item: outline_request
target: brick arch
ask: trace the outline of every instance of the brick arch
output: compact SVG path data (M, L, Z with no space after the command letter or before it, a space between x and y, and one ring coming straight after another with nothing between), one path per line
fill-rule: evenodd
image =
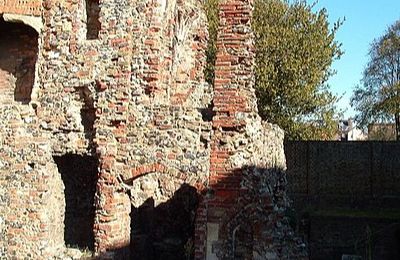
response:
M164 164L156 162L157 163L143 164L143 165L131 168L130 172L128 177L120 180L120 182L127 183L138 179L144 176L154 173L159 173L164 174L168 177L181 180L182 182L190 185L196 188L196 189L199 194L203 192L206 188L204 183L203 183L198 179L194 181L190 182L186 182L187 174L183 172L170 167Z
M204 207L202 203L203 199L201 192L204 189L202 184L197 181L187 181L182 172L176 172L176 174L171 174L172 169L164 167L160 170L163 172L151 171L152 168L157 166L148 165L137 169L142 175L138 175L134 182L153 174L159 174L153 177L159 179L163 183L174 183L171 190L168 187L162 199L157 196L159 186L155 187L155 190L148 191L146 199L139 198L140 203L132 203L131 216L131 239L130 252L132 259L185 259L183 258L195 255L195 247L199 233L199 226L202 222ZM164 241L175 241L173 244ZM142 171L147 168L147 172ZM164 187L163 184L158 184Z
M1 40L0 45L0 91L1 99L3 104L18 103L26 104L30 102L32 91L35 81L36 65L38 54L38 42L39 34L34 28L22 23L18 23L8 22L0 15L0 36Z
M254 235L255 224L259 220L251 213L257 210L256 205L250 203L250 204L238 201L235 208L227 212L221 221L222 225L219 229L219 233L224 243L220 245L219 252L221 253L230 254L232 255L224 255L223 257L237 258L242 259L247 259L252 257L252 250L247 250L247 252L242 248L238 248L238 245L242 245L252 246ZM243 234L247 234L244 237ZM246 226L243 224L246 223Z
M131 251L133 259L186 259L193 254L189 248L193 243L195 236L195 213L198 203L198 196L193 187L184 184L180 189L176 191L171 199L164 203L155 205L152 199L147 200L141 207L132 210L132 247ZM168 243L168 241L176 241L173 243Z

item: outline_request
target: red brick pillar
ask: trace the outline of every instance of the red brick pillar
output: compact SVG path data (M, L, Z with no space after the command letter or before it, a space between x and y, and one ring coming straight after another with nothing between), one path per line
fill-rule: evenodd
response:
M254 50L251 29L251 17L253 4L253 0L227 0L220 3L220 26L218 31L217 48L217 56L215 70L214 97L213 101L214 105L213 131L210 164L210 178L209 182L213 197L208 201L207 232L207 246L206 259L216 259L216 253L213 249L216 244L227 235L220 232L223 225L223 220L230 212L235 211L236 201L239 195L244 192L241 188L242 174L241 168L243 165L238 166L232 156L238 152L234 144L238 139L240 134L246 126L246 120L252 117L257 112L256 103L253 87L254 79L253 72Z
M122 159L118 152L125 149L126 129L126 115L123 111L127 111L127 103L117 98L113 99L102 98L99 102L104 109L98 108L96 125L101 125L101 131L97 131L95 140L97 147L97 152L99 156L100 170L96 193L96 215L94 228L95 240L95 251L101 255L107 251L111 251L110 258L123 258L129 257L130 239L130 225L131 221L130 217L131 205L130 198L126 192L121 186L118 176L123 174L123 167L120 167ZM117 96L119 92L114 90L124 90L123 84L119 85L109 86ZM114 107L113 111L107 108Z
M132 41L131 28L123 32L116 30L119 24L129 24L127 20L112 21L103 25L104 29L109 32L106 36L110 51L114 54L114 59L108 70L114 72L111 76L97 79L98 94L95 128L96 132L95 143L100 164L100 170L96 194L96 213L94 229L95 237L95 251L102 256L119 259L129 259L130 244L131 204L129 196L121 185L121 180L117 177L126 175L124 165L126 146L126 137L128 120L131 82L131 70L130 66L132 57ZM117 0L111 10L123 10L130 7L128 3L121 3ZM125 8L120 5L126 4Z
M95 238L95 251L101 255L108 251L121 257L129 255L130 239L130 212L131 206L129 196L121 191L118 184L118 181L111 170L115 164L115 159L111 157L100 157L101 169L97 186L96 209L96 215L94 228Z
M210 205L211 207L220 208L230 207L240 190L241 172L233 167L230 158L235 152L235 148L228 143L231 138L243 128L246 126L245 118L250 114L256 112L255 102L256 103L253 88L253 42L250 21L252 10L252 0L235 1L226 1L220 4L220 25L217 43L217 56L215 70L214 97L214 109L212 149L210 163L211 167L210 172L210 187L215 191L215 199ZM214 221L218 221L218 216L209 215Z
M101 97L98 102L97 115L98 118L95 124L95 129L98 126L101 131L96 131L96 136L95 140L99 157L100 168L96 194L96 213L94 229L95 239L95 248L96 252L102 255L107 251L111 252L110 257L115 257L120 258L129 257L130 237L130 225L131 221L130 217L131 205L129 196L121 186L118 176L123 174L121 166L121 157L117 152L125 149L126 129L126 119L127 103L118 97L119 91L124 91L126 76L121 76L120 81L121 84L109 85L105 91L100 93ZM112 99L105 98L109 95L103 95L110 90L116 95Z

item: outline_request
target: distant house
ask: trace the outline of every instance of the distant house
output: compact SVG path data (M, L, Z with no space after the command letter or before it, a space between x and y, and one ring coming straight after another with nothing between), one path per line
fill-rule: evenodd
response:
M367 135L360 129L355 126L353 119L350 118L346 120L340 120L338 124L338 135L337 140L344 141L358 141L365 140L367 139Z
M376 123L368 125L368 140L374 140L389 141L396 140L396 127L394 123Z

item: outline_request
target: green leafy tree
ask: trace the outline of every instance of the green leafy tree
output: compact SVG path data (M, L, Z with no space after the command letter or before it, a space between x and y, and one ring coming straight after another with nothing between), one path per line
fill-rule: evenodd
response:
M395 122L396 141L400 139L400 85L400 20L389 27L383 36L379 37L372 42L369 53L369 61L364 71L363 77L360 84L355 89L351 101L352 106L359 112L356 116L356 120L364 127L371 123L390 123Z
M256 60L255 65L256 89L259 111L262 118L278 125L285 130L287 139L300 139L304 140L317 139L330 139L337 134L337 121L334 117L338 114L335 105L338 98L329 91L326 81L333 73L330 67L334 59L339 58L341 54L340 45L334 40L335 34L341 22L336 23L333 29L329 29L329 24L327 20L327 13L325 9L314 13L311 6L304 1L296 1L292 3L281 0L255 0L255 9L253 15L253 30L255 34ZM217 32L218 26L218 0L205 0L205 8L208 16L210 40L207 54L209 63L206 69L206 78L211 84L214 77L213 73L215 61Z
M291 3L280 0L255 0L255 6L253 28L255 33L256 55L256 89L260 114L264 119L278 125L285 130L287 139L299 139L303 140L318 139L332 139L337 133L337 123L336 116L338 112L335 106L338 98L330 92L326 83L330 76L334 73L330 68L333 61L341 56L340 44L335 41L335 34L340 25L341 20L334 24L333 29L329 28L327 12L325 9L313 13L313 5L309 5L304 1L295 1Z
M215 75L215 70L216 54L217 50L216 46L217 36L217 32L219 24L219 0L205 0L204 5L205 11L207 16L208 24L209 39L207 49L206 51L207 63L204 73L205 73L205 79L208 83L212 85L214 81Z

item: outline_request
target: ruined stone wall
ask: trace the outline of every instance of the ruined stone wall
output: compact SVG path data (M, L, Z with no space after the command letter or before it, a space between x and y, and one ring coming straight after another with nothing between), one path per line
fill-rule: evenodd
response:
M0 72L0 101L0 219L0 257L18 258L25 257L32 258L49 257L62 247L64 231L62 225L65 205L63 195L63 183L52 158L52 152L49 133L42 131L40 121L36 115L33 107L28 105L35 82L36 67L39 47L38 34L33 29L21 24L8 24L0 17L1 38L0 49L1 53Z
M29 103L32 89L35 77L35 66L37 58L38 46L38 38L37 33L34 29L14 23L8 23L0 18L0 25L1 29L0 36L2 40L0 43L1 56L0 57L0 95L4 105L6 103L20 102L25 104Z
M0 145L0 195L0 253L1 257L19 258L24 257L32 258L51 257L63 246L63 217L65 205L63 195L63 182L52 159L51 148L48 141L49 136L41 131L36 117L31 108L15 105L1 105L0 114Z
M96 251L101 252L107 250L124 248L130 244L130 215L131 204L137 206L153 196L157 204L169 199L184 182L202 186L207 182L210 123L203 120L202 110L207 108L211 101L211 88L204 82L202 71L205 61L204 51L207 41L204 12L200 12L200 2L164 1L101 1L99 19L101 24L98 39L87 39L87 10L84 1L45 1L41 10L44 26L39 35L35 83L32 87L31 103L25 104L2 98L2 110L7 118L9 108L5 105L10 102L18 114L19 108L29 112L27 121L35 121L35 125L21 124L20 128L38 132L47 146L46 154L48 162L54 164L51 156L62 156L66 154L89 155L99 159L99 177L95 202L96 214L94 227ZM63 183L59 181L58 185L43 187L44 192L56 192L60 196L58 218L50 222L62 228L64 215ZM48 233L42 240L54 241L54 247L44 246L55 255L64 244L62 230L54 238ZM3 235L21 242L22 231L14 236L9 228L15 224L7 216L2 228ZM5 240L2 249L6 255L25 256L30 250L38 255L43 254L35 249L13 251L8 247L10 240ZM18 148L12 146L16 137L11 135L8 143L4 141L1 146L16 153L9 155L10 164L19 157ZM35 159L42 157L26 143L21 142ZM10 2L2 3L2 12L9 12ZM59 172L53 166L55 177L50 179L61 180ZM11 184L3 186L6 194L12 192ZM2 209L14 202L5 198ZM23 158L22 165L31 165L30 159ZM44 215L48 214L47 210L34 209ZM26 228L41 231L25 223ZM10 127L3 119L5 131ZM3 216L15 214L12 210ZM27 192L36 188L29 186ZM9 175L12 170L5 168ZM38 175L38 182L43 182ZM27 246L34 243L33 239Z
M265 259L294 258L299 259L304 256L299 241L293 240L293 235L284 218L283 212L287 205L284 188L285 184L285 161L282 144L283 138L283 132L276 127L261 121L258 114L254 89L254 75L253 71L254 55L254 45L251 24L253 1L249 0L240 1L221 1L220 6L220 26L218 31L216 64L213 102L215 115L212 121L213 132L212 136L210 162L210 195L205 202L207 206L207 234L206 259ZM281 241L285 241L284 247Z
M261 121L257 113L253 84L253 41L250 27L252 7L252 0L226 1L221 4L221 26L219 36L215 86L211 87L204 81L205 53L208 36L205 16L201 1L163 0L96 0L63 1L45 0L32 9L33 2L20 1L19 9L26 16L39 16L42 25L34 29L38 30L36 61L32 68L34 76L29 102L20 102L9 97L0 99L1 132L0 167L0 236L0 256L20 258L26 257L39 258L64 257L68 252L66 244L73 240L80 244L80 238L70 238L76 231L67 227L81 207L93 214L93 240L88 247L94 249L97 255L113 258L129 259L131 249L141 247L130 227L137 227L134 217L141 215L140 211L150 200L154 208L174 217L171 211L181 205L192 205L186 210L195 235L182 228L185 241L179 242L197 259L211 259L231 257L258 258L303 256L302 250L287 225L283 213L286 206L283 145L283 132L276 127ZM78 172L70 165L83 165L76 158L87 158L96 172L86 178L86 171ZM6 13L12 2L3 0L0 4L0 13L7 22L23 22L29 25L26 19L8 19ZM196 203L183 202L179 190L197 190ZM164 241L172 241L168 230L179 225L169 223L162 229L167 237L157 238ZM94 199L87 199L94 181L96 185ZM86 190L75 197L70 195L73 188ZM74 197L83 200L83 204L75 204ZM23 53L24 46L12 46ZM75 184L81 180L89 186ZM151 235L157 232L153 230L146 233Z

